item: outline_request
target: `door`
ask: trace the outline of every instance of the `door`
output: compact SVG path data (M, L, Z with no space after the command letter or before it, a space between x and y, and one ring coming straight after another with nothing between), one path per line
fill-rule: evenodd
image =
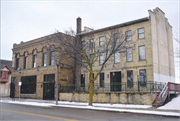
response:
M55 75L53 74L47 74L49 75L44 75L43 91L43 100L54 100L54 93L55 79Z
M113 91L121 91L121 72L110 72L110 90Z
M11 79L10 92L10 98L14 98L15 96L15 77L12 77Z

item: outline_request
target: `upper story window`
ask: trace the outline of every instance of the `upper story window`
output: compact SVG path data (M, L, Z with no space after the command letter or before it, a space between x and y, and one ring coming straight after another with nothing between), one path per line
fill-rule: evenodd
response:
M95 45L94 40L92 38L90 41L89 39L90 46L89 44L90 49L93 49Z
M85 40L83 41L81 41L81 49L82 51L85 47Z
M90 60L89 60L91 64L91 58L92 60L92 65L94 65L94 54L90 54Z
M3 75L4 80L6 77L6 72L4 70Z
M117 51L114 55L114 63L120 63L120 53L118 52Z
M144 28L139 28L138 31L138 39L141 39L145 38L144 32Z
M82 62L85 62L85 59L82 55L81 57L82 65L80 66L82 66L86 65Z
M139 60L145 60L146 58L145 50L145 46L139 46Z
M131 30L125 32L126 34L126 41L131 41L132 40L132 36L131 31Z
M47 53L44 53L43 56L43 66L46 66L47 64Z
M37 59L37 55L33 55L33 67L36 68Z
M51 60L50 64L53 65L54 65L54 51L52 51L51 54L51 59L50 62Z
M102 65L104 62L104 53L100 53L99 56L99 65Z
M126 58L127 62L130 61L132 61L132 47L128 48L126 50Z
M99 40L99 46L104 46L104 37L100 37Z
M17 57L16 64L16 69L19 70L19 63L20 59L18 58Z
M28 57L26 55L24 62L24 69L27 69L28 61Z
M119 38L119 34L117 33L118 34L114 34L114 41L116 44L120 42Z

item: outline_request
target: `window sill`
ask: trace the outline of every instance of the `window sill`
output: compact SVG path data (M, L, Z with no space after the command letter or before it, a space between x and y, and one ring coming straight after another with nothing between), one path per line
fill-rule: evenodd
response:
M138 38L138 40L142 40L146 38Z
M144 61L148 61L145 59L143 60L139 60L138 62Z
M37 95L35 94L26 94L22 93L24 94L20 93L20 95Z
M135 61L126 61L126 63L133 62Z

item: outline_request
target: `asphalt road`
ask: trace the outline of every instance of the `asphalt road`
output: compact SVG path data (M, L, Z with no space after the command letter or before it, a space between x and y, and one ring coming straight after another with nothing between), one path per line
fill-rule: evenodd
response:
M50 107L39 107L23 105L12 104L4 103L0 103L1 110L0 113L0 120L5 121L9 120L12 121L162 121L160 120L167 121L180 121L180 119L178 118L169 117L165 117L150 115L145 115L126 113L111 112L103 111L85 110L72 108L68 108Z

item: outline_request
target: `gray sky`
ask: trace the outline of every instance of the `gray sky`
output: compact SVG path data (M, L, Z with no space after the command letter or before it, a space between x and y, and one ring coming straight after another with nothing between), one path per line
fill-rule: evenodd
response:
M73 1L37 0L1 0L1 59L5 59L10 60L12 59L12 51L13 43L17 43L18 45L21 41L25 41L24 42L38 38L54 33L56 29L62 32L70 28L76 30L76 18L81 16L82 20L82 27L86 26L96 29L109 26L114 25L133 20L149 16L148 11L150 9L152 10L158 7L165 12L165 15L169 22L173 27L173 34L176 35L179 31L180 25L179 27L180 4L180 0L152 0L146 1L141 0L135 1L131 0L125 1L119 0L109 1L105 0L101 1ZM176 75L178 75L180 71L176 71ZM174 47L178 44L174 42ZM176 63L176 67L178 66Z

